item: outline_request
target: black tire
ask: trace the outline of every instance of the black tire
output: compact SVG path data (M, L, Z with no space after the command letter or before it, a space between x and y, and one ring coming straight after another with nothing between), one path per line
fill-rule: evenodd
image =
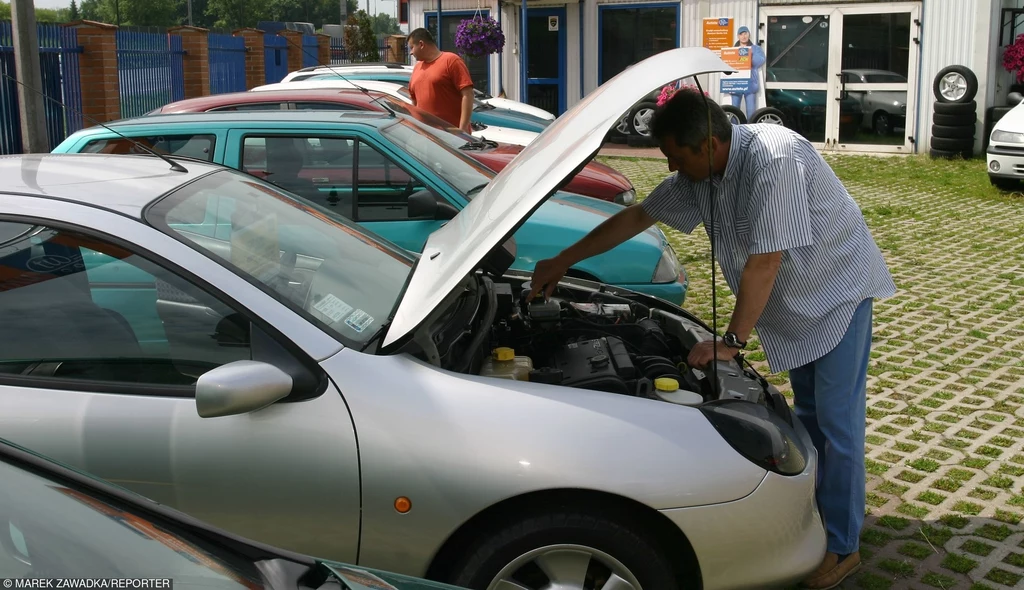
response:
M954 127L971 126L973 127L976 121L976 113L964 114L945 114L936 112L933 116L933 123L937 125Z
M657 103L655 102L644 101L639 103L630 110L628 124L630 136L647 137L649 136L649 129L647 133L643 133L637 129L635 123L637 115L642 111L648 109L652 110L657 109Z
M938 137L932 137L931 142L931 147L938 150L955 152L973 150L975 142L973 138L967 139L953 139Z
M933 111L935 114L956 115L976 115L977 107L977 102L973 101L956 103L944 102L937 102L933 103Z
M990 175L989 178L991 184L1003 191L1012 192L1016 191L1020 189L1020 181L1013 178L995 177Z
M933 124L931 130L931 136L934 138L957 139L973 139L975 136L975 127L971 125L950 126Z
M977 77L972 70L964 66L958 65L952 65L944 68L938 72L933 82L933 93L937 102L942 103L961 104L973 101L977 93L979 85ZM963 77L966 84L965 93L962 97L954 100L946 97L942 94L942 78L948 74L958 74Z
M762 122L762 119L766 118L779 120L784 127L788 121L782 111L773 107L764 107L755 111L748 120L748 123L755 124ZM774 125L778 123L770 123Z
M450 583L475 590L485 590L500 571L519 557L533 550L556 544L580 545L601 551L611 556L626 567L645 590L678 590L680 586L675 578L672 566L662 549L649 541L650 535L640 535L626 525L604 517L576 512L569 508L556 512L528 517L523 520L509 524L484 536L469 546L475 548L454 568Z
M936 159L969 159L973 156L971 152L953 151L949 151L932 148L929 151L929 157Z
M722 110L729 116L735 117L738 120L739 124L746 124L747 120L743 110L738 107L731 105L722 105Z

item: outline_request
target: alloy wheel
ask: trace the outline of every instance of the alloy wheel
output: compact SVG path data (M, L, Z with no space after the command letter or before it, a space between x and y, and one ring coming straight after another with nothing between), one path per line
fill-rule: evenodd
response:
M940 79L940 92L942 96L951 102L958 102L966 95L968 88L968 83L966 77L962 74L958 72L949 72Z
M636 112L633 118L633 126L636 132L641 135L646 136L650 136L649 124L655 110L651 108L642 108Z
M599 550L587 546L572 544L558 544L535 549L521 555L504 567L489 584L488 590L643 590L635 576L620 562L613 557Z

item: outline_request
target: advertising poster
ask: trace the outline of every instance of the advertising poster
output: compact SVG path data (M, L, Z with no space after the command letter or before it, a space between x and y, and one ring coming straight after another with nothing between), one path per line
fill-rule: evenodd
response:
M765 62L765 56L761 47L752 41L748 26L740 26L737 32L735 42L719 51L722 60L728 65L738 70L735 74L720 77L720 93L730 96L732 105L742 109L748 119L757 109L758 100L761 87L761 69Z
M729 17L715 17L703 19L702 33L703 47L716 52L732 46L734 41L734 19Z

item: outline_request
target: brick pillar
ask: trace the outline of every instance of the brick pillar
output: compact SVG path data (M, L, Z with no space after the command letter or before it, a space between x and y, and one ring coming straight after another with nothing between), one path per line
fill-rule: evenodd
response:
M321 65L331 65L332 61L331 50L331 36L321 33L317 34L318 42L318 60Z
M182 39L182 46L185 53L183 57L184 99L206 96L210 95L209 48L208 30L189 26L179 26L167 29L169 34L178 34Z
M389 49L386 61L390 62L407 63L407 59L404 59L405 51L405 47L407 43L407 36L397 35L390 35L388 38L388 43Z
M303 67L303 34L301 31L287 30L278 31L278 35L286 38L288 42L287 51L288 71L291 72L297 71Z
M121 113L118 66L116 47L116 26L92 21L80 20L64 25L76 28L78 44L83 48L82 53L78 54L83 114L83 127L90 127L95 125L90 119L103 123L121 118Z
M248 90L266 84L265 39L265 31L253 28L243 28L233 31L233 36L240 36L244 38L246 49L246 85Z

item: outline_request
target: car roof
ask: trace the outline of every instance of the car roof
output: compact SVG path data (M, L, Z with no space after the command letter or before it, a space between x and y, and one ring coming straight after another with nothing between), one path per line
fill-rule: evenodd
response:
M106 127L114 127L157 125L172 123L176 125L193 123L207 126L222 123L241 123L278 124L285 127L295 123L311 123L321 125L341 124L345 125L358 124L375 127L380 127L395 121L394 116L389 112L384 112L357 110L310 110L296 111L275 110L271 111L234 111L187 113L156 114L105 123ZM104 135L103 126L94 126L85 131Z
M226 170L223 166L182 158L174 158L187 172L174 171L166 161L150 155L74 154L40 153L0 156L0 194L17 194L89 205L140 218L142 209L157 198L193 180L217 170Z
M291 90L278 90L258 92L239 92L213 95L187 99L170 103L151 115L180 113L182 109L205 109L238 104L257 104L281 101L321 101L372 106L375 110L384 111L382 107L373 102L381 98L390 98L388 94L375 91L362 91L354 89L300 89Z

